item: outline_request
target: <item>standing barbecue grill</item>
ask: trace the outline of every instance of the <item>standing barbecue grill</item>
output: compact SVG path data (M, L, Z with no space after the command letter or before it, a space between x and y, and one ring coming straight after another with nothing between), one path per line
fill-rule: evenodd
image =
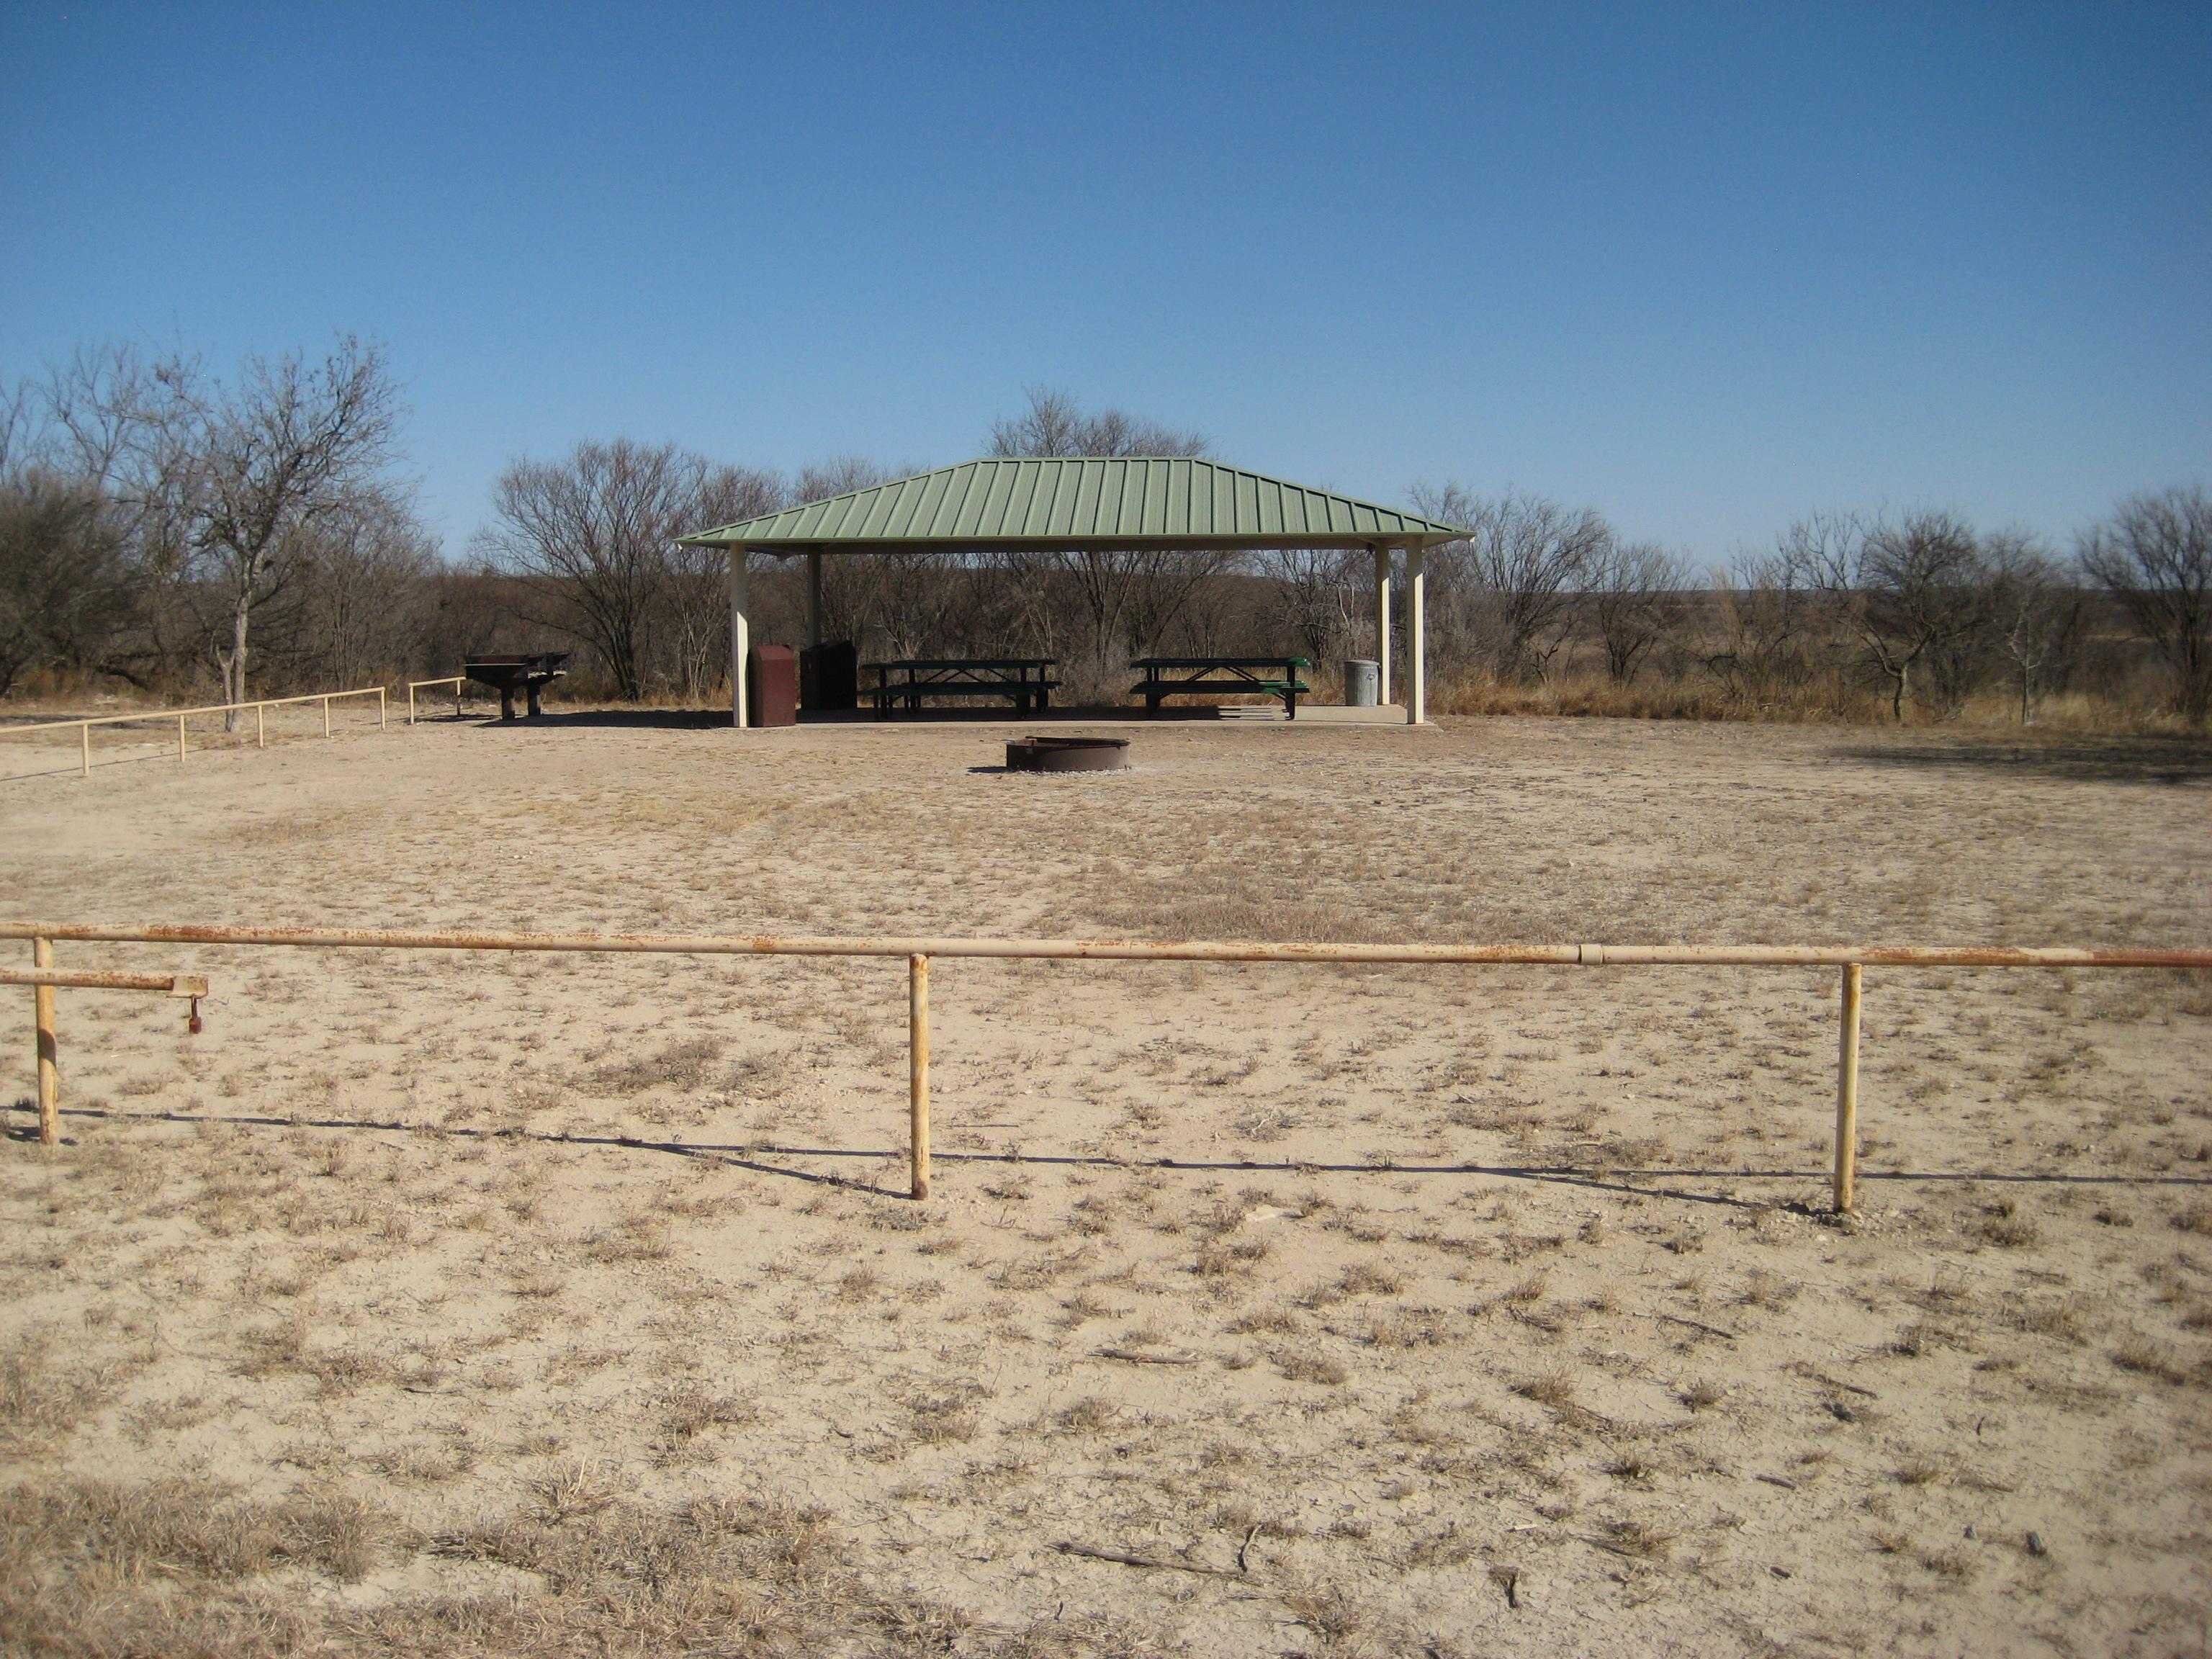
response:
M472 656L464 660L466 678L499 690L502 720L516 719L513 696L518 689L526 692L528 716L541 716L540 691L544 685L565 674L563 665L570 653L563 652Z

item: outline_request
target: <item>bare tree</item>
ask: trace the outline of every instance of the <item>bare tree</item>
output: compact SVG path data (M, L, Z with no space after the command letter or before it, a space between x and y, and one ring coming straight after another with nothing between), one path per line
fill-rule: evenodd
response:
M178 355L149 360L128 343L83 348L49 373L31 398L37 414L24 448L26 458L50 472L80 483L98 503L100 540L115 548L129 600L89 665L143 689L176 677L200 658L204 631L195 601L195 538L205 466L204 380L197 361Z
M1894 523L1844 514L1818 514L1793 525L1784 538L1784 556L1828 597L1873 668L1890 689L1893 718L1901 722L1916 670L1926 665L1929 701L1941 714L1954 714L1975 684L1991 623L1989 582L1979 542L1972 529L1953 514L1920 510Z
M104 519L98 493L84 480L34 469L0 472L0 696L7 695L24 670L37 667L81 668L95 660L127 613L130 595L118 548Z
M220 599L226 623L210 641L228 702L243 702L247 690L251 626L256 610L283 593L321 520L358 508L392 459L398 410L396 389L386 375L382 349L345 336L323 363L311 366L295 353L271 361L249 357L238 386L205 411L202 473L193 539L208 580Z
M1801 565L1793 561L1786 544L1780 551L1740 556L1728 569L1712 572L1712 589L1717 605L1717 635L1701 654L1706 670L1735 702L1755 708L1771 708L1815 681L1828 628L1825 604Z
M889 561L829 556L823 560L823 621L826 639L848 641L865 648L866 642L878 636L890 590L897 574L888 568ZM843 455L803 468L788 497L794 505L825 500L883 483L898 474L872 460L856 455Z
M1024 389L1028 405L1021 413L994 421L988 453L1003 457L1197 457L1211 453L1206 436L1193 430L1174 428L1112 409L1088 416L1071 393L1052 388L1033 386Z
M2039 701L2053 680L2060 677L2077 650L2083 606L2080 587L2032 538L2019 532L1999 532L1984 538L1984 562L1992 629L1999 649L2011 669L2017 690L2019 719L2022 726L2034 723Z
M1317 664L1338 660L1352 637L1363 593L1370 591L1365 556L1346 550L1278 549L1263 551L1257 559L1258 572L1270 582L1271 609L1280 629L1300 645L1303 653Z
M2169 673L2171 706L2191 723L2201 724L2212 714L2212 495L2198 485L2136 495L2119 503L2111 520L2085 534L2080 557L2086 571L2120 602Z
M478 533L477 549L526 595L526 618L569 634L593 649L624 699L641 699L654 672L659 635L671 628L672 588L684 584L679 629L699 634L702 590L720 593L714 560L676 563L676 537L743 514L743 503L769 489L768 480L732 469L717 469L702 457L670 443L653 447L621 439L581 444L561 463L515 461L495 487L495 522ZM716 627L726 627L726 601L717 601Z
M1417 484L1411 493L1423 515L1471 529L1470 539L1439 550L1446 627L1466 633L1493 672L1508 678L1545 678L1571 629L1579 595L1614 539L1611 528L1598 513L1513 493L1492 500L1479 499L1455 483L1438 487Z
M1586 578L1589 608L1604 653L1608 678L1615 686L1629 684L1655 646L1679 621L1682 572L1678 562L1654 543L1622 544L1609 538L1596 550Z
M690 546L672 542L666 550L665 621L661 631L673 677L688 697L697 698L724 680L729 671L730 633L727 549L719 546ZM785 504L787 487L776 473L744 466L705 465L697 478L690 530L732 524L773 512Z
M1086 550L1018 555L1009 561L1014 574L1025 579L1032 593L1056 591L1072 593L1082 609L1091 659L1085 691L1101 691L1109 679L1112 659L1133 647L1151 646L1177 620L1199 588L1233 566L1234 554L1203 550ZM1210 446L1200 433L1175 429L1111 410L1087 416L1067 393L1032 386L1024 412L994 422L990 453L1006 457L1197 457L1207 454Z
M326 685L351 686L411 663L427 631L431 578L437 563L435 545L403 496L371 489L307 529L298 558L300 601L295 651Z

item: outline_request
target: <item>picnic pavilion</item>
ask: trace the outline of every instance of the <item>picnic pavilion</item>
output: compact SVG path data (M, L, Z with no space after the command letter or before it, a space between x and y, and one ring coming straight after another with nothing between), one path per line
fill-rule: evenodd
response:
M806 644L822 643L822 562L825 556L930 552L983 554L1042 551L1366 550L1371 554L1382 703L1391 703L1390 633L1394 568L1402 551L1406 592L1406 716L1411 725L1425 720L1425 554L1432 546L1467 538L1468 531L1400 511L1203 459L1180 458L1010 458L977 459L860 489L680 538L687 545L727 548L733 665L745 663L750 643L748 570L754 556L806 559ZM732 672L733 723L747 725L745 674Z

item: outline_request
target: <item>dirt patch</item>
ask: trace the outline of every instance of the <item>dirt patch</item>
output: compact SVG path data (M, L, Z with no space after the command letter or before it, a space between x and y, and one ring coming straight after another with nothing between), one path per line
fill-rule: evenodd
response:
M163 999L61 993L66 1146L0 1158L0 1644L36 1651L362 1651L1765 1653L1780 1649L2166 1654L2212 1617L2203 1551L2212 1421L2212 985L2183 974L1867 973L1862 1216L1824 1214L1836 988L1829 974L940 962L934 970L939 1198L902 1200L904 966L894 962L455 957L63 946L63 963L206 972L217 990L198 1039ZM1813 729L1490 720L1425 731L1180 726L1141 733L1132 771L1051 778L988 772L1004 731L419 726L0 784L14 909L76 919L543 928L1557 940L2203 945L2212 935L2212 792L2166 752L1951 760L1942 743ZM29 1094L28 1042L10 1048L9 1096Z

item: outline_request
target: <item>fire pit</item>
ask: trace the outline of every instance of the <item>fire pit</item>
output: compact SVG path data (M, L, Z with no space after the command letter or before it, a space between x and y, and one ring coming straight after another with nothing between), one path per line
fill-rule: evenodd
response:
M528 716L542 715L539 696L542 686L565 674L564 664L568 652L472 656L464 660L466 678L499 690L502 720L516 719L513 696L517 689L526 692Z
M1129 739L1119 738L1032 736L1010 741L1006 747L1006 765L1009 770L1047 772L1097 771L1127 768Z

